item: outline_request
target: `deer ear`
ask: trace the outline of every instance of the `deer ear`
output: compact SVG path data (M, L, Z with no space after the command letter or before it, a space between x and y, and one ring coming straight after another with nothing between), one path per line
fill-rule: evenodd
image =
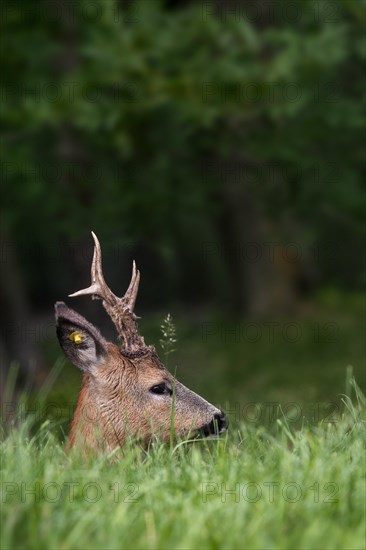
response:
M60 345L68 359L76 366L86 372L92 372L93 368L104 362L108 351L108 344L97 329L83 317L73 310L69 308L62 302L55 303L56 330Z

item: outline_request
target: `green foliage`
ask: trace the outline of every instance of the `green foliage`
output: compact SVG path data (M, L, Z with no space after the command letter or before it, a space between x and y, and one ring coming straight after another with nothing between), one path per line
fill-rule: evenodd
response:
M66 454L47 421L35 434L31 431L32 420L29 416L1 442L2 465L1 478L1 547L5 549L20 548L152 548L207 548L360 549L365 548L364 481L365 398L352 377L348 377L348 387L352 389L352 396L343 396L344 412L330 422L311 426L306 424L298 431L293 431L282 414L270 428L254 427L244 423L220 440L198 441L172 450L155 442L144 455L133 445L126 446L122 462L113 462L113 456L82 458L77 450Z
M176 329L171 316L169 312L164 319L161 325L161 329L162 337L159 341L161 348L166 359L167 359L170 354L174 353L175 349L175 346L177 342L176 335Z
M354 244L353 255L359 250L363 199L362 183L364 122L363 105L364 20L359 2L332 2L332 18L328 8L315 1L299 2L301 17L290 24L284 15L285 2L275 2L276 25L260 26L258 21L242 18L203 15L201 4L170 11L160 2L131 2L131 7L118 7L118 1L97 1L92 25L86 16L88 2L72 3L72 24L67 23L67 15L56 17L51 5L31 8L24 3L4 1L7 25L3 37L4 64L2 84L6 107L3 111L4 222L25 245L36 240L43 251L62 235L74 239L93 228L108 237L154 243L178 283L197 261L196 235L209 242L222 239L217 225L222 213L216 195L237 184L267 218L278 221L281 235L286 239L286 220L295 217L298 221L295 238L310 243L317 239L325 241L340 227ZM209 166L225 161L246 171L243 179ZM360 284L362 275L355 273L353 283ZM335 278L334 270L327 270L326 277ZM216 270L210 266L209 276L214 279ZM32 233L25 234L23 227L32 227Z

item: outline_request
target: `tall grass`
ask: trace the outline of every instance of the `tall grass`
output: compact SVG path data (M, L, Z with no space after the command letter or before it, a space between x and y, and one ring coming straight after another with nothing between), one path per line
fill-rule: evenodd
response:
M145 454L131 442L127 444L122 461L114 461L112 456L95 456L86 460L77 449L67 454L57 432L59 428L47 420L38 426L32 413L3 431L1 446L1 548L37 549L128 548L151 549L245 548L272 549L365 549L365 398L349 371L342 413L332 417L332 422L309 423L304 420L302 427L295 431L279 408L271 426L264 426L234 421L227 435L220 439L164 447L156 440Z

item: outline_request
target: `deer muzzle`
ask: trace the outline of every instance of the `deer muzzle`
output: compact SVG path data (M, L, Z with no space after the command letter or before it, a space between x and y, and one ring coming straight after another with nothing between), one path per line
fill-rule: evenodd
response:
M227 417L223 411L218 411L220 412L214 414L212 420L201 428L200 428L199 432L206 437L213 435L220 435L224 433L228 428L229 422Z

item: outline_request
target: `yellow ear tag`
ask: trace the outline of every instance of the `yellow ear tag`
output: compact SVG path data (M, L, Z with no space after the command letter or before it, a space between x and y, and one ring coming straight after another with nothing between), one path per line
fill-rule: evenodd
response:
M69 336L69 339L75 343L76 344L80 344L82 341L82 337L80 333L76 332L72 332Z

